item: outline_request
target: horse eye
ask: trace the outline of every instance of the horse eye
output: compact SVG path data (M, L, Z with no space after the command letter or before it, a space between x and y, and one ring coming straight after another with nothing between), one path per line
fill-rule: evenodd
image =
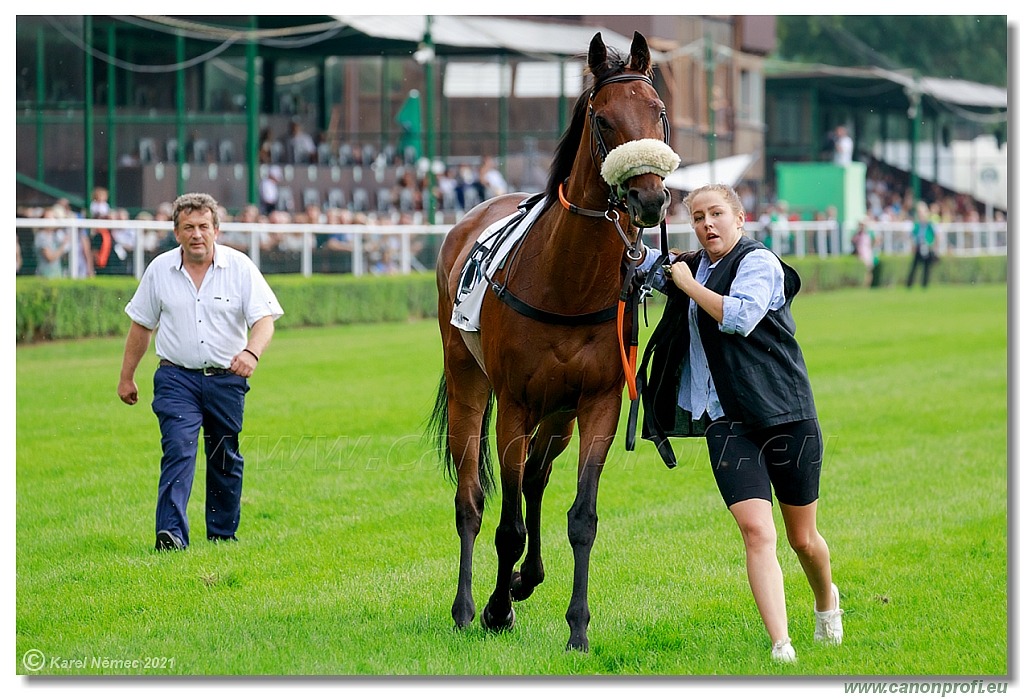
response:
M598 127L600 129L603 131L607 131L611 129L611 125L603 116L598 115L595 120Z

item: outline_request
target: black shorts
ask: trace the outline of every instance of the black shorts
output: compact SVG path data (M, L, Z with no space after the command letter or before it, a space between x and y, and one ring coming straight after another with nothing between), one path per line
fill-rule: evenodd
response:
M710 424L705 434L712 469L721 494L727 506L749 499L758 498L772 502L772 488L780 503L796 506L808 505L818 499L823 450L821 432L817 418L788 423L740 434L737 431L738 424L722 419Z

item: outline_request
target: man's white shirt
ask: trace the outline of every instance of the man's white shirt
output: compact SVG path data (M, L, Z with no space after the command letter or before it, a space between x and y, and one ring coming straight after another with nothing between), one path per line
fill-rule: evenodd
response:
M253 262L244 253L226 246L214 244L214 260L198 290L182 263L181 247L158 255L147 268L134 295L124 310L132 320L145 328L156 331L156 355L186 368L229 367L234 356L244 349L248 340L248 331L256 321L270 315L275 320L283 315L283 310L273 292Z

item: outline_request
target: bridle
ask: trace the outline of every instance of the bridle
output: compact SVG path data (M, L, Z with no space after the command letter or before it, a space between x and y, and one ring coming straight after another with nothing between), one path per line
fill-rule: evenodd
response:
M651 275L638 286L634 281L637 266L643 257L642 228L638 226L635 239L631 240L627 233L629 221L625 231L620 222L622 214L629 216L624 197L624 181L616 183L606 182L608 189L607 207L604 211L584 208L571 203L564 194L565 181L559 185L558 194L560 204L571 213L594 218L603 218L613 224L625 248L626 270L618 301L614 306L584 314L565 315L539 309L519 298L509 290L506 283L492 287L500 300L520 314L540 322L575 326L597 324L616 319L620 353L630 397L634 402L638 397L635 378L639 327L637 313L639 306L652 292ZM604 79L594 85L588 97L588 119L591 135L591 156L598 172L611 152L601 133L594 108L594 99L600 90L608 84L641 81L653 87L653 80L646 75L634 73L622 73ZM660 117L663 127L663 142L670 144L670 130L667 114L663 108ZM632 331L628 349L624 331L624 322L627 311L633 315ZM664 217L661 222L662 257L667 257L667 225ZM656 269L664 260L659 260L652 270Z
M571 203L564 195L564 181L559 187L559 200L563 208L575 214L597 218L604 218L613 224L625 247L625 254L628 260L638 263L642 256L641 247L643 227L639 227L635 240L631 240L620 224L620 213L628 214L624 200L624 183L608 184L609 191L606 210L602 211L580 207ZM623 73L606 78L594 85L588 97L587 117L590 127L592 146L590 150L595 169L600 171L610 151L601 132L594 107L594 100L599 91L608 84L630 82L643 82L653 87L653 80L647 75L632 73ZM666 112L663 108L660 114L663 130L663 142L670 145L670 127ZM663 231L666 225L663 218L662 225Z
M623 73L606 78L592 88L588 98L588 119L590 126L592 143L596 148L591 149L591 154L595 167L599 172L610 151L601 133L594 108L594 100L599 91L608 84L628 82L645 82L653 88L653 80L647 75L631 73ZM609 208L624 208L622 197L623 191L621 185L615 186L609 186ZM663 140L666 144L670 144L670 127L666 111L663 107L660 114L663 130Z

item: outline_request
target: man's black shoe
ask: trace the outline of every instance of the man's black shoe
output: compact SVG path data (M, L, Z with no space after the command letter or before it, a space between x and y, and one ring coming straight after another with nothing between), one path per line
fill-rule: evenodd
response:
M168 530L161 530L157 533L155 550L182 550L186 547L180 539Z
M223 542L228 541L235 542L239 541L235 535L226 536L222 535L208 535L208 541L215 542Z

